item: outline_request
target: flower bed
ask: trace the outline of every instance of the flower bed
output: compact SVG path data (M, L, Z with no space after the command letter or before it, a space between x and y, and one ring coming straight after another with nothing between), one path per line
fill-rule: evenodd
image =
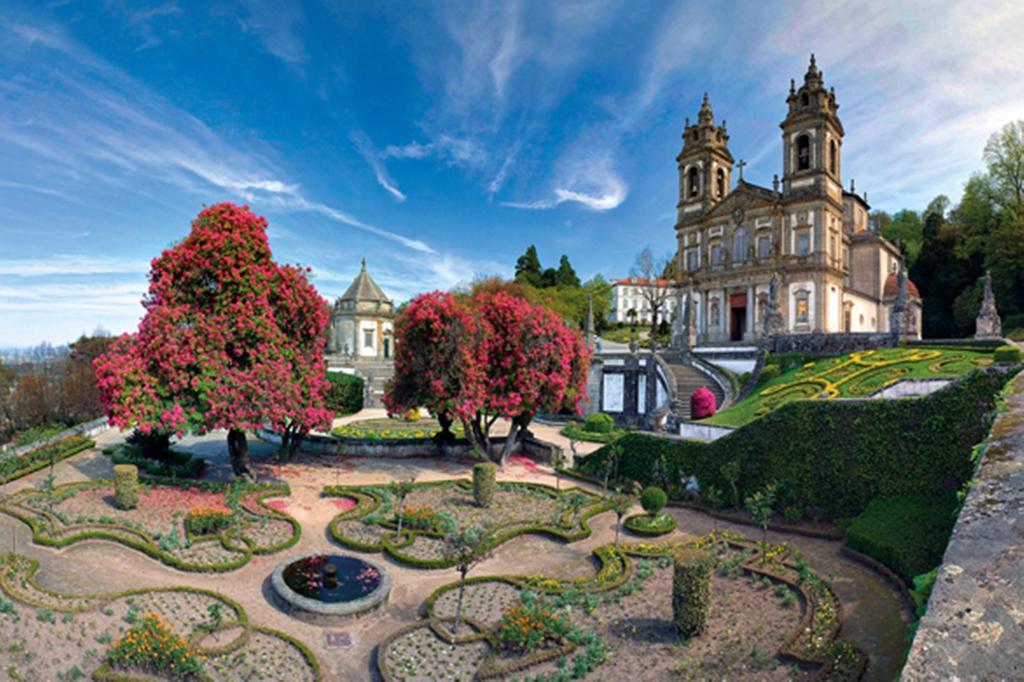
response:
M7 483L35 472L95 446L95 442L87 437L78 435L45 446L17 456L0 456L0 485Z
M0 596L0 641L4 641L4 672L12 679L93 679L101 682L130 679L198 679L216 682L243 679L278 680L285 682L314 682L322 679L319 663L306 646L286 634L253 625L240 605L214 592L191 588L146 589L92 596L68 596L47 590L36 583L37 563L25 557L6 555L0 562L0 587L10 599Z
M436 436L441 430L440 424L435 419L427 419L411 421L399 419L374 419L344 425L333 428L331 434L337 438L347 440L403 440L430 439ZM451 431L456 438L463 438L463 432L461 424L452 424Z
M440 587L423 605L429 620L398 631L379 646L377 664L384 681L426 679L429 675L466 679L513 675L532 680L582 679L595 670L599 679L628 679L643 669L645 678L684 677L857 680L866 662L864 654L835 638L842 622L842 608L829 587L788 546L769 546L764 563L756 545L735 534L713 533L688 543L646 543L600 547L596 554L601 567L593 578L568 580L537 576L474 577L465 582L462 618L471 624L474 634L460 633L453 648L445 627L455 616L459 582ZM691 543L704 550L715 564L711 612L704 633L688 640L683 649L671 619L672 555Z
M490 507L480 508L474 502L472 491L465 480L446 481L416 484L405 501L405 519L402 539L397 538L396 501L388 490L379 486L332 486L325 489L324 496L354 499L357 503L355 507L336 516L330 524L331 534L343 545L354 550L376 552L385 551L399 561L421 568L444 568L453 564L442 556L443 545L438 525L441 518L450 519L459 529L475 524L489 524L494 531L492 546L497 546L516 536L528 533L541 533L568 542L590 536L589 518L608 508L607 503L596 495L576 488L559 491L544 485L500 482Z
M676 529L677 523L675 519L672 515L665 513L660 513L656 515L642 514L638 514L626 517L624 521L624 525L626 529L636 534L646 536L658 536L667 534Z
M262 499L289 494L286 486L255 486L244 484L203 483L185 486L169 481L150 481L142 485L138 507L130 510L119 509L113 503L113 488L110 481L68 484L49 490L23 490L3 500L0 509L20 519L32 528L34 542L59 548L86 539L106 539L132 547L176 568L194 571L229 571L244 565L256 554L269 554L287 548L299 540L300 527L293 519L264 505Z

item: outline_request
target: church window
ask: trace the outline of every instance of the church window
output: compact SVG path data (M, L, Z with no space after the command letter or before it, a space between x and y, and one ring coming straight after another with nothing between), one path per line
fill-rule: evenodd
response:
M721 265L723 261L723 251L721 243L715 243L711 245L711 261L713 265Z
M810 231L807 229L802 229L797 232L797 247L796 251L798 256L807 256L810 252Z
M749 245L749 228L741 227L735 231L733 238L733 249L732 258L733 262L745 261L748 257Z
M838 155L837 144L835 140L831 140L830 145L830 170L833 175L837 175L837 165L838 161L837 159Z
M808 106L809 102L809 97L807 93L806 92L801 95L801 102L802 106Z
M834 236L829 236L829 254L831 258L836 258L836 240Z
M770 255L771 245L771 238L767 235L763 235L758 238L757 245L757 254L759 258L766 258Z
M695 167L691 167L688 172L688 193L690 197L694 197L698 196L699 190L699 170Z
M719 168L717 171L717 195L719 198L724 197L725 193L725 173L723 169Z
M796 143L797 161L797 170L806 170L810 168L810 137L804 134L797 137Z
M699 260L699 251L696 249L690 249L687 253L687 266L688 270L692 272L698 270Z
M364 332L364 348L369 350L373 349L374 344L373 341L374 333L373 335L373 330L367 329Z
M801 291L796 293L795 310L795 319L797 323L809 323L809 292Z

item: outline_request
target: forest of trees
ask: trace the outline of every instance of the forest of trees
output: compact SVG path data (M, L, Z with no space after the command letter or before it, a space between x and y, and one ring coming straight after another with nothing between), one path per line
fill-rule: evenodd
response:
M929 338L960 337L974 334L974 321L980 306L984 271L991 271L993 288L1005 334L1024 334L1024 121L1015 121L993 134L983 150L985 170L974 175L967 181L959 204L953 206L947 196L939 195L921 212L905 209L892 215L879 211L872 213L873 225L888 239L898 241L906 259L910 277L918 287L924 300L923 335Z
M473 291L482 291L502 287L532 303L546 306L567 321L581 328L585 322L588 299L593 298L594 323L597 331L604 329L611 306L611 286L601 275L597 275L582 284L567 255L561 255L557 268L543 268L534 245L530 245L516 261L515 276L512 282L502 283L499 278L491 278L474 283Z
M22 355L20 361L6 365L0 361L0 443L5 443L13 439L21 443L57 430L102 416L105 411L100 400L92 364L93 360L104 352L113 338L99 329L93 336L83 336L67 347L55 348L45 345Z

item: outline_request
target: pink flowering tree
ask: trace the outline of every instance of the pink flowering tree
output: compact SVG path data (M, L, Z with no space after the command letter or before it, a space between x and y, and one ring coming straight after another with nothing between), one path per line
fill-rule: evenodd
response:
M467 341L478 335L479 327L474 312L449 293L437 291L417 296L398 317L395 323L395 374L387 384L383 400L390 414L402 414L409 410L424 407L437 418L442 428L439 439L446 442L452 439L450 428L462 404L469 399L476 406L481 399L467 395L469 387L479 389L481 383L473 379L480 370L471 353L474 344Z
M329 425L332 413L323 406L327 387L323 354L330 309L307 278L307 269L274 263L266 235L266 220L251 213L248 208L224 202L203 210L192 224L191 234L151 263L149 291L142 302L146 312L136 333L122 336L94 364L99 388L111 422L123 428L135 427L142 432L204 433L221 427L228 430L227 444L236 476L251 477L246 433L267 424L284 435L283 449L293 451L308 430Z
M579 333L569 327L551 311L504 292L483 296L464 304L450 294L436 292L417 297L397 319L395 377L389 384L385 400L390 412L396 413L424 405L445 424L459 418L473 447L504 465L537 412L579 411L589 367L589 353ZM500 418L509 421L509 433L499 453L492 446L491 429Z

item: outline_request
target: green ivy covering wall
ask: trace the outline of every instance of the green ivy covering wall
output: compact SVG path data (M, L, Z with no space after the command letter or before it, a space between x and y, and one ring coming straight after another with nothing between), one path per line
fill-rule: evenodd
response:
M977 370L961 381L924 398L911 400L795 401L712 443L676 440L644 434L629 434L579 461L578 468L584 474L601 478L610 464L613 481L639 481L642 485L659 484L678 496L682 479L695 475L703 491L712 486L727 492L731 486L720 470L726 462L739 461L738 485L740 500L772 481L779 485L779 507L818 508L831 517L854 517L873 500L884 497L954 493L972 476L971 448L986 437L998 393L1018 368Z

